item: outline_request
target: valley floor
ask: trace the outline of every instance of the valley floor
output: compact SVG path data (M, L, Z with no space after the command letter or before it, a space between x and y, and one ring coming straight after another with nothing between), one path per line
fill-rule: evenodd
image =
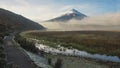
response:
M62 43L62 45L60 45L71 49L73 49L70 47L76 48L80 50L86 51L94 54L95 53L105 54L110 55L120 56L119 53L120 53L119 44L120 44L119 42L120 32L110 31L58 31L60 32L56 31L46 31L48 32L44 31L33 31L28 32L25 32L21 34L24 38L25 37L29 39L30 38L40 40L36 42L38 42L38 43L47 45L52 47L57 48L56 44L57 45ZM47 58L52 58L52 60L54 63L57 58L62 58L63 60L63 68L75 68L79 67L84 68L92 68L90 67L95 68L119 68L120 66L120 64L119 63L104 61L87 58L77 57L68 56L58 55L53 55L49 54L48 53ZM71 42L70 44L67 42ZM42 62L37 62L40 63ZM76 66L78 67L75 67Z

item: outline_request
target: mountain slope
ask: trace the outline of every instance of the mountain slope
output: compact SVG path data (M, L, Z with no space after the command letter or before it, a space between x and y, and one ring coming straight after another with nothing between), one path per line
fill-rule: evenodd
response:
M64 14L60 16L53 19L48 20L48 22L55 22L53 21L58 22L64 22L68 21L72 19L82 20L83 18L87 17L87 16L74 9L71 10Z
M32 21L22 16L9 11L4 9L0 8L0 24L10 27L11 30L14 31L18 31L29 30L33 30L44 29L44 27L35 22Z

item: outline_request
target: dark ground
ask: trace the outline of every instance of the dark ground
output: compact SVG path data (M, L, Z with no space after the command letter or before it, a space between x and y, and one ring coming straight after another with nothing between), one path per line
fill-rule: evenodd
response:
M12 35L8 36L5 38L4 39L4 47L7 54L7 58L8 64L15 66L12 68L37 68L35 64L33 64L33 63L26 53L21 49L14 44L16 43L12 40L13 36Z

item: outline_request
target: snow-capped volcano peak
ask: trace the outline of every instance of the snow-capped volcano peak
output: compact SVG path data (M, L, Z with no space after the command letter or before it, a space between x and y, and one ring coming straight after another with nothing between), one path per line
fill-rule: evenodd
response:
M75 9L72 9L66 12L68 14L72 14L72 13L76 14L80 14L80 12Z
M56 21L63 22L68 21L72 19L82 20L83 19L86 17L87 17L87 16L74 9L72 9L59 16L53 19L47 21L53 21L51 22Z

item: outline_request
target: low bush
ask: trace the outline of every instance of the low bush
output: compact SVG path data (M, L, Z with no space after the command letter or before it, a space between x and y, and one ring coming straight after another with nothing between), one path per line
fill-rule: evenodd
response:
M15 37L16 42L18 42L22 48L23 48L28 51L35 53L38 53L39 49L35 47L35 43L27 40L28 39L21 37L23 36L17 35Z
M62 66L62 59L58 58L55 64L54 68L61 68Z
M6 62L6 56L4 50L4 49L0 43L0 68L5 68Z

